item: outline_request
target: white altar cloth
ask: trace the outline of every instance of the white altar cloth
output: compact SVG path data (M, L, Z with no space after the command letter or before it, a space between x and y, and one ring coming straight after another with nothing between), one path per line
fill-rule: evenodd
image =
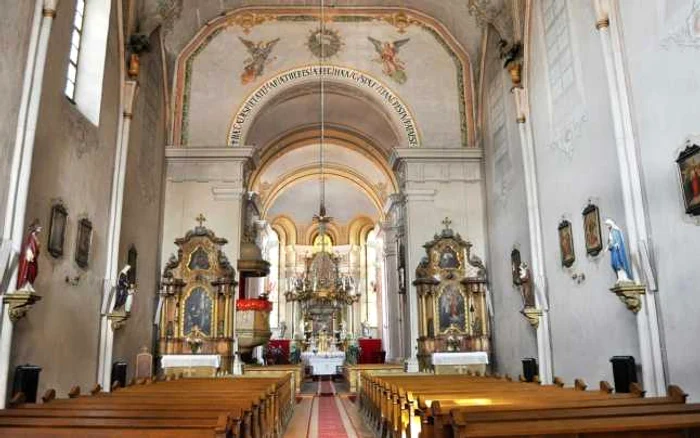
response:
M338 367L340 367L344 364L345 358L345 352L332 352L324 353L302 352L302 360L305 366L311 366L313 375L333 375L337 374Z
M188 368L195 367L204 367L219 368L221 361L221 355L163 355L161 358L161 364L162 368L188 367Z
M484 365L488 364L488 354L485 352L440 352L432 354L432 361L433 365Z

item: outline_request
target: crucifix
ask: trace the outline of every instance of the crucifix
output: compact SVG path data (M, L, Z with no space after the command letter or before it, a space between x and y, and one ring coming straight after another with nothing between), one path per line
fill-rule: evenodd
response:
M199 227L202 227L204 222L206 221L206 219L201 212L195 219L199 224Z
M452 222L448 217L444 217L446 218L442 221L442 223L445 227L445 229L449 229Z

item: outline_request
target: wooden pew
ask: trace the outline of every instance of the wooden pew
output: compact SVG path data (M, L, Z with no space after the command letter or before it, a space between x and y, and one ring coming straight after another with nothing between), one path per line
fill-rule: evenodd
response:
M270 438L280 436L293 407L292 392L293 376L288 374L281 378L189 379L131 386L111 394L97 393L91 396L81 396L77 390L70 391L73 398L54 400L38 405L23 405L19 408L0 411L0 436L122 436L133 437L150 436L194 436L246 438Z
M455 436L473 436L485 424L490 424L491 436L522 436L513 434L506 424L514 424L513 431L520 431L521 423L533 422L533 416L546 422L554 433L561 429L561 423L570 419L591 433L598 433L594 425L595 419L620 418L633 430L641 433L649 424L638 420L636 410L659 418L660 422L670 427L678 420L678 430L694 431L691 417L700 413L694 405L685 405L686 396L679 388L671 386L667 397L644 398L640 388L629 394L611 394L610 385L601 381L600 391L586 391L585 382L578 380L573 388L565 388L561 380L555 385L514 382L493 377L479 377L459 375L375 375L361 374L359 393L361 411L372 425L379 429L381 437L439 438Z

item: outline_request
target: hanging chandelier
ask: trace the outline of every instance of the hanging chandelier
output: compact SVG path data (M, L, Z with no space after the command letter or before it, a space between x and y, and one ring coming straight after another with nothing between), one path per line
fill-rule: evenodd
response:
M331 314L344 307L359 301L359 294L355 293L354 280L350 275L340 273L340 258L326 251L326 238L328 224L334 219L327 214L325 199L324 151L325 141L325 82L324 75L320 74L320 127L319 150L319 186L320 192L318 213L313 215L313 222L318 225L318 231L321 243L321 250L312 257L307 257L304 275L288 279L287 291L285 295L288 301L300 303L303 314L308 315L316 315ZM319 67L322 72L326 55L327 43L322 38L320 46ZM320 31L322 35L325 31L325 14L324 1L321 0L320 19Z

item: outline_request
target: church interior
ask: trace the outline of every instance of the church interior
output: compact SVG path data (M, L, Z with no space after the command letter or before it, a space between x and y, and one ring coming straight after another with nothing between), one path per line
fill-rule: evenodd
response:
M700 0L28 0L3 2L0 25L0 298L0 435L23 437L366 437L387 438L596 436L700 437L700 294L700 105Z

